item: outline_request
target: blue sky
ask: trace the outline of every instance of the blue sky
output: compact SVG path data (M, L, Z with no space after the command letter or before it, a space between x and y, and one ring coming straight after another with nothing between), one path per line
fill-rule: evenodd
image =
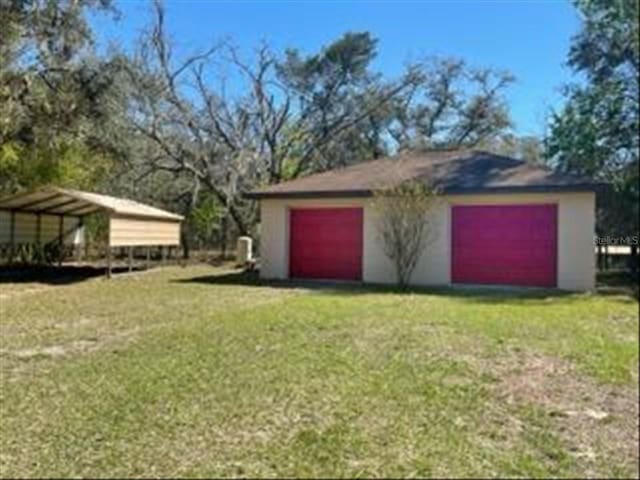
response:
M166 0L168 29L181 50L192 51L202 48L223 37L231 37L238 46L248 53L264 39L277 49L293 46L307 52L315 51L347 31L369 31L379 39L378 54L374 64L375 69L390 77L398 75L407 61L431 54L461 57L474 66L489 66L510 71L518 78L507 94L516 131L520 135L541 135L544 130L545 117L550 108L560 106L562 101L559 88L574 77L565 64L571 38L580 28L578 15L570 2L565 0L421 1L358 1L336 0L330 1ZM94 22L100 41L118 41L126 47L131 45L140 30L150 18L148 1L143 0L122 0L116 3L123 16L118 22L102 15Z

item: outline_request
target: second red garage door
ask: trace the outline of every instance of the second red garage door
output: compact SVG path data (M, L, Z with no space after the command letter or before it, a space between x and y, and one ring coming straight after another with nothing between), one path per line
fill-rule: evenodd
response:
M346 280L362 280L363 220L363 213L361 208L303 208L305 209L290 209L290 242L289 273L291 278L331 279Z
M482 284L495 284L523 286L555 287L557 283L557 205L493 205L491 206L453 206L452 211L452 282L457 283Z

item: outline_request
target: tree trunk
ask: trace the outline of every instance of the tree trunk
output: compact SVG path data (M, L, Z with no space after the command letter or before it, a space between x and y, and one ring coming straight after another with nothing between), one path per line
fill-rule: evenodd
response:
M246 223L240 214L234 206L229 206L229 213L237 227L240 235L249 235L249 229Z
M181 235L181 242L183 249L183 259L187 261L190 257L190 242L189 237L186 232L185 230L186 228L186 224L181 231L180 237Z
M209 189L218 199L222 204L227 206L227 216L231 217L239 231L240 235L248 235L249 230L248 226L240 213L232 203L228 197L219 190L216 187L213 181L206 178L205 183Z

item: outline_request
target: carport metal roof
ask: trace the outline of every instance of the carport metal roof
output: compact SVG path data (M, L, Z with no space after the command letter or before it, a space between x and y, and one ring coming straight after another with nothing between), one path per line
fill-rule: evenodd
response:
M47 187L33 191L16 194L0 198L0 210L41 214L47 214L82 217L102 210L112 215L163 220L181 221L184 217L173 213L131 200L111 196L56 187Z

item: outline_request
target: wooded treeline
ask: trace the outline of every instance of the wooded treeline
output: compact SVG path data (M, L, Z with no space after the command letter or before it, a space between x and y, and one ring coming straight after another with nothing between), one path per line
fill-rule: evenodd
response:
M118 12L110 0L0 0L0 192L6 193L51 183L121 195L163 206L187 216L184 242L195 247L225 244L230 234L255 234L257 207L241 195L253 188L407 149L476 146L521 157L531 161L546 161L559 170L583 173L615 183L614 201L622 199L637 213L635 225L631 213L612 217L603 210L601 229L637 232L638 184L638 146L636 133L638 118L637 83L630 86L628 76L638 69L637 23L630 19L637 11L637 3L577 2L586 22L569 55L570 65L588 76L588 84L567 88L567 106L552 116L549 139L517 138L511 131L511 121L504 94L515 79L507 72L471 65L462 59L433 57L409 64L398 78L387 78L372 68L378 44L370 32L349 32L315 52L302 52L293 45L282 53L263 43L248 56L228 40L216 42L190 54L183 54L168 32L165 10L160 2L150 3L150 23L131 49L97 46L87 15L97 12L117 20ZM608 129L593 126L598 121Z
M629 238L633 256L637 255L640 214L639 209L640 168L639 163L640 140L639 105L640 45L637 0L580 0L575 3L582 17L582 29L573 39L567 62L581 81L565 86L566 103L560 111L553 113L546 142L546 156L551 166L561 171L583 174L609 183L611 188L599 196L597 227L599 237Z

